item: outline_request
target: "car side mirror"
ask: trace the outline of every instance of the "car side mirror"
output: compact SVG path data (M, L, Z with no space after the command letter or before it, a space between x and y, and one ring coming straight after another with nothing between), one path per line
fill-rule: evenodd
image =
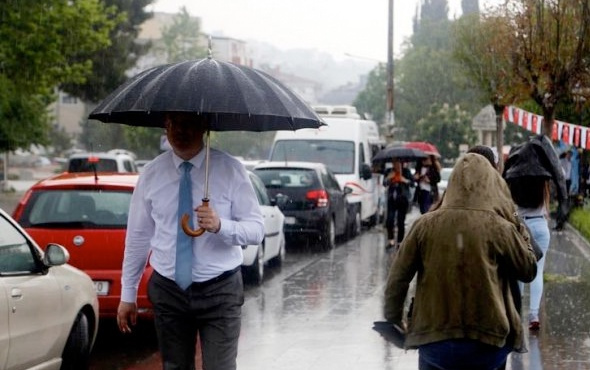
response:
M353 190L351 187L347 186L345 186L343 190L344 195L352 194Z
M361 178L364 180L368 180L372 178L372 171L371 166L365 163L364 162L361 166Z
M51 243L47 245L42 261L44 265L49 267L53 266L57 266L65 264L69 261L70 255L66 248L58 244Z

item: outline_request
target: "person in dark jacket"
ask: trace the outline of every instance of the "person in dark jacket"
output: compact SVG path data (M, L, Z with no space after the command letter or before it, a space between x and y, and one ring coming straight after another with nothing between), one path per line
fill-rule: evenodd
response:
M546 136L535 136L525 143L518 146L512 150L505 165L504 176L509 186L512 198L517 206L517 213L522 218L529 229L532 238L543 252L543 256L546 255L550 242L550 232L548 222L548 211L550 194L549 190L551 179L555 185L559 203L557 221L557 227L562 228L567 216L567 190L564 175L556 152ZM545 258L541 257L537 263L537 275L530 285L529 314L529 329L535 331L540 329L539 307L543 291L543 275ZM524 284L520 283L520 290L524 290Z
M397 244L401 243L405 234L405 221L409 206L410 196L410 187L414 186L412 175L409 169L405 167L399 159L393 158L392 162L393 166L392 170L384 177L383 185L387 187L388 193L386 226L388 241L386 247L389 248L396 246L396 242L394 238L394 228L397 223Z
M417 200L421 214L428 212L433 203L437 201L439 197L437 184L440 182L440 165L434 155L430 155L421 161L417 167L414 175L417 186L416 190L417 194Z

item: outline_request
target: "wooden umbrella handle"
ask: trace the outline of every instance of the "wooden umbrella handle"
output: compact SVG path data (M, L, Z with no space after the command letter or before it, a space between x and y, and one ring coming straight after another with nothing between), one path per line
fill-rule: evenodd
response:
M191 225L189 225L190 216L186 213L182 215L181 220L181 224L182 228L185 233L186 234L192 237L197 237L203 234L206 230L207 229L201 228L200 228L196 230L191 229ZM203 198L202 201L202 206L208 207L209 203L209 199L207 198Z

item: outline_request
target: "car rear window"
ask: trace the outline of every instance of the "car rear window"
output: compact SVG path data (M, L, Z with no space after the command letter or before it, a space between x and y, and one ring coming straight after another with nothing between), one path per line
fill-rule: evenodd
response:
M263 182L266 188L302 188L300 189L314 188L319 186L319 182L315 171L310 169L284 168L269 168L267 169L256 169L255 172Z
M69 162L68 168L68 172L94 172L94 166L96 166L96 172L117 172L118 170L116 161L112 159L106 159L100 158L97 162L93 163L89 162L88 158L72 158Z
M132 193L131 191L80 190L46 190L46 191L34 191L25 208L19 223L25 227L64 228L126 228L128 211Z

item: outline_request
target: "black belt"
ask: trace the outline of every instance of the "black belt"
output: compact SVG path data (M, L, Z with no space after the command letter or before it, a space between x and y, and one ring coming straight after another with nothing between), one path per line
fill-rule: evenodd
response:
M202 288L221 281L226 279L234 274L239 271L240 271L241 267L242 266L237 266L237 267L231 270L225 271L216 277L213 278L205 281L199 282L194 282L190 285L198 288Z
M546 217L542 215L539 215L535 216L524 216L523 218L526 220L531 219L544 218Z

